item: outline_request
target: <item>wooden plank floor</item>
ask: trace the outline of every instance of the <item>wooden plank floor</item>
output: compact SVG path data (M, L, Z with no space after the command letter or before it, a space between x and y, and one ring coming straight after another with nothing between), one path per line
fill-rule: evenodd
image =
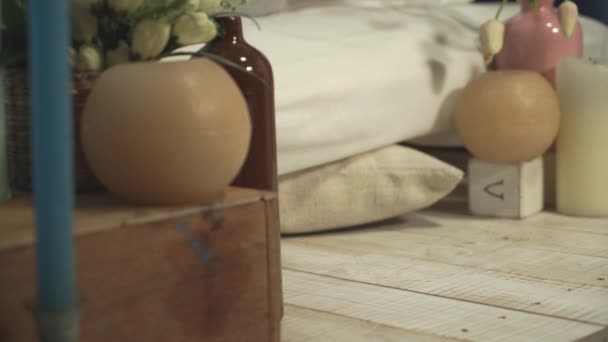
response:
M322 234L284 238L282 242L285 311L282 340L286 342L331 341L519 341L551 342L572 341L608 342L608 219L574 219L547 212L523 221L495 220L471 217L458 201L386 222L359 228Z

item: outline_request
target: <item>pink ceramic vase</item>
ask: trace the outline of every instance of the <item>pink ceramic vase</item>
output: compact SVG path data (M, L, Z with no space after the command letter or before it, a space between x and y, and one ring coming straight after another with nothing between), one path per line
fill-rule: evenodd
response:
M573 34L569 39L564 36L557 14L553 7L555 0L538 0L538 6L533 8L529 0L518 0L522 8L522 12L509 20L506 24L503 49L496 57L494 66L498 69L521 69L535 71L541 73L555 86L555 70L561 59L567 56L573 56L581 58L583 54L583 35L579 22Z

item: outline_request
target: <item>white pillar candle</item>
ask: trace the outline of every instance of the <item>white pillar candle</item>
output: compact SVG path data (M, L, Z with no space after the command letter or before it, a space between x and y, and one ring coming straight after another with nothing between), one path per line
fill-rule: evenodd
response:
M558 136L556 156L557 166L557 210L564 214L575 216L598 217L608 217L608 67L569 57L562 60L557 69L557 89L560 100L562 118L560 132Z

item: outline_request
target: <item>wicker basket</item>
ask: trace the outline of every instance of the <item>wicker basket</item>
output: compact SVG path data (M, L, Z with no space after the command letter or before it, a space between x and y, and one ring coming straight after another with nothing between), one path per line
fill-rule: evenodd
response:
M12 68L6 70L4 82L5 92L5 108L7 120L7 147L9 167L10 186L17 191L32 191L32 160L30 144L31 139L30 120L29 87L27 68ZM74 132L75 137L74 167L75 187L77 192L97 191L103 188L88 166L80 142L80 120L87 97L100 73L73 73L73 94Z

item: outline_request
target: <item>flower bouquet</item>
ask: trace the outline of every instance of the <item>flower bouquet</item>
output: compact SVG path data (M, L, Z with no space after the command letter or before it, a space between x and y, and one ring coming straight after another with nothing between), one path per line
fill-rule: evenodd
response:
M206 43L214 39L221 30L216 19L222 16L232 15L238 5L244 4L247 0L71 0L71 44L69 52L72 68L72 85L75 144L75 183L77 191L99 190L101 186L90 170L80 146L79 126L81 114L88 95L99 75L105 70L117 64L160 59L181 46ZM6 113L8 121L8 152L10 181L13 188L24 191L32 191L31 176L30 130L28 61L27 0L3 0L1 15L2 50L0 54L0 64L5 70L4 88Z
M211 41L218 33L217 16L227 15L234 11L237 5L243 4L247 0L240 0L236 3L226 0L71 0L72 8L72 44L70 51L74 71L101 71L116 64L156 59L182 46L204 43ZM22 65L27 62L27 4L25 0L8 0L3 2L2 23L2 33L3 49L0 55L0 63L4 66Z

